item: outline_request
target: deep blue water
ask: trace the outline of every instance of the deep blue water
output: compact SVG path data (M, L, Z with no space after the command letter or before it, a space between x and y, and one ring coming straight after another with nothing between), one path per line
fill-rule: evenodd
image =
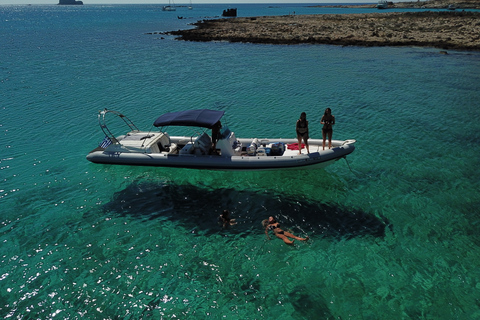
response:
M163 12L160 5L4 6L0 8L0 239L2 246L0 265L0 317L16 319L115 319L219 318L236 319L474 319L480 317L479 183L480 133L480 53L451 51L446 56L433 48L371 48L312 45L283 46L243 44L182 42L159 33L184 28L197 20L219 16L228 5L194 5L193 11L181 6L176 12ZM196 108L225 109L227 125L241 137L294 137L294 123L302 111L307 111L312 138L321 136L319 120L325 108L330 106L337 120L334 139L357 139L355 153L323 170L278 172L222 172L95 165L84 158L103 138L97 119L97 111L106 108L121 111L147 131L157 116L165 112ZM371 12L367 9L314 8L301 5L238 5L239 16ZM309 235L311 240L288 248L280 239L266 240L260 221L271 215L276 215L284 227L299 235ZM223 209L229 209L238 223L229 230L220 230L216 218Z

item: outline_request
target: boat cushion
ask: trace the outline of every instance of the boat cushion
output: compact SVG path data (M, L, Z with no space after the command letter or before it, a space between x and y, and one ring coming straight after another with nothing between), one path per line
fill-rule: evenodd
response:
M210 136L206 133L203 133L201 136L197 137L194 143L194 147L196 151L196 153L198 149L201 153L202 154L208 154L209 151L211 147L212 143Z

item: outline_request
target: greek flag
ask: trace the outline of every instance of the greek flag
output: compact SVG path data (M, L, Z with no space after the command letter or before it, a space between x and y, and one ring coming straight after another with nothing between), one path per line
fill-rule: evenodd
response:
M111 140L107 135L99 146L100 146L100 147L105 149L106 148L113 142Z

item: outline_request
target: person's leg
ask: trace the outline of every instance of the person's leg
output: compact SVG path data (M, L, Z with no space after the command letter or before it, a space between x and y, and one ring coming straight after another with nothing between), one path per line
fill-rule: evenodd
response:
M294 241L289 239L283 234L276 233L275 235L279 238L283 240L286 244L291 245L293 245Z
M329 147L330 150L331 148L331 142L332 138L333 130L330 130L328 133Z
M325 149L326 135L325 131L322 129L323 144L323 150Z
M287 237L293 238L301 241L305 241L309 239L308 235L306 238L301 238L289 232L284 232L284 235Z
M298 142L299 155L300 153L301 155L302 145L302 138L301 136L297 136Z

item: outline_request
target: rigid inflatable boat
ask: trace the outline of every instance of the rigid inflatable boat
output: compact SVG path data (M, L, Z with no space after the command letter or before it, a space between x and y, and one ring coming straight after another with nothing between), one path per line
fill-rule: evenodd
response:
M220 119L224 116L224 111L211 110L205 109L175 112L162 115L152 124L160 131L140 131L131 120L119 112L105 109L99 112L98 119L105 138L101 144L87 155L87 159L93 163L123 165L171 167L216 170L259 170L292 169L312 169L323 168L353 152L355 140L332 140L332 148L323 150L322 139L308 139L310 154L303 144L299 147L297 139L271 138L237 138L234 132L224 125L219 131L218 141L212 141L212 136L207 133L208 129L213 129L220 124ZM110 114L115 115L122 119L129 128L129 132L124 135L118 136L113 135L106 124L106 116ZM163 128L173 126L186 126L203 128L203 133L190 136L170 136Z

